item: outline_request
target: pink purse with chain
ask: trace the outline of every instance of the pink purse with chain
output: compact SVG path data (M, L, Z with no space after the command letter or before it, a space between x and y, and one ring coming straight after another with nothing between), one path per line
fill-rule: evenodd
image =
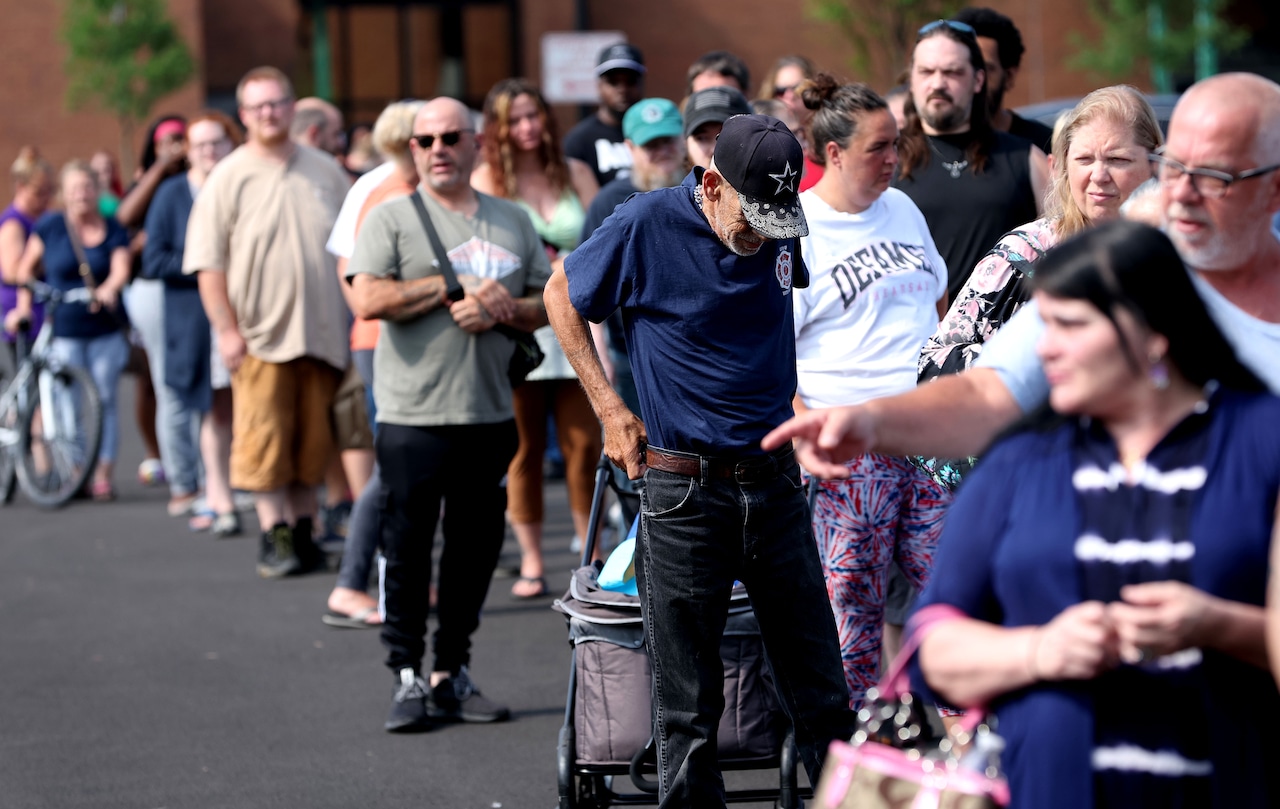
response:
M911 631L903 649L878 687L868 692L867 703L858 714L858 729L851 742L835 741L830 746L821 780L815 792L814 805L823 809L992 809L1009 805L1009 786L1000 773L994 757L1004 744L983 722L985 712L979 708L965 712L957 733L933 739L909 688L906 665L917 650L927 628L947 619L967 617L949 605L932 605L921 610L912 621ZM972 740L972 748L962 758L955 748Z

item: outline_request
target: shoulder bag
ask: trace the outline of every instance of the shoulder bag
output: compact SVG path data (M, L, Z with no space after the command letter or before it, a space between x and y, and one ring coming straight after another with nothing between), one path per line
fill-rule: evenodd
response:
M906 666L919 647L925 628L944 620L965 616L958 610L941 604L923 608L911 622L911 631L903 649L878 687L868 690L866 703L859 713L857 729L851 742L832 741L812 805L825 809L993 809L1010 804L1009 786L1000 773L996 755L1004 744L984 722L984 711L972 708L963 717L958 730L939 732L924 714L919 700L909 693ZM968 744L962 755L957 747Z
M78 273L91 295L96 291L97 284L81 243L73 225L64 215L63 220L78 266ZM101 307L99 311L105 311L122 331L129 332L131 325L124 306L123 295L118 295L116 305L110 308Z
M528 375L544 361L544 355L533 334L499 323L492 330L507 337L514 343L514 351L508 366L508 377L513 389L523 383ZM452 263L433 225L420 193L416 191L409 195L437 260L437 264L446 283L446 298L455 302L464 299L465 293L453 269Z

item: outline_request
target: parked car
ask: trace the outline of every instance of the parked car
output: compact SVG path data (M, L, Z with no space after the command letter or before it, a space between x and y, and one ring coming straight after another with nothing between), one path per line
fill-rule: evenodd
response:
M1061 114L1070 110L1080 101L1081 97L1056 99L1018 107L1014 110L1022 117L1038 121L1052 128ZM1162 131L1167 134L1168 124L1174 107L1181 94L1147 94L1146 98L1153 108Z

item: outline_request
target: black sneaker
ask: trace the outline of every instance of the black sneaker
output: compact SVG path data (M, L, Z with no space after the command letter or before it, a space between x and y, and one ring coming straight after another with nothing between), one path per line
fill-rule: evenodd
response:
M326 570L328 565L326 556L313 539L313 520L309 517L299 517L292 529L292 539L294 551L299 563L298 573L307 573Z
M270 579L280 578L298 573L301 569L302 565L294 549L293 534L289 526L282 522L263 533L257 572L260 577Z
M466 666L462 666L459 671L431 688L430 698L427 703L427 713L433 719L444 721L478 723L504 722L510 718L509 708L497 704L483 697L472 681Z
M428 714L427 703L428 686L420 676L411 668L402 668L399 673L399 679L393 693L393 703L384 727L388 732L397 733L419 732L430 729L433 724Z

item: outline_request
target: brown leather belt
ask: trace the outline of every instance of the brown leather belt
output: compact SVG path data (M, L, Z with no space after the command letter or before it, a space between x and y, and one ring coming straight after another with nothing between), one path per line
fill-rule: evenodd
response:
M675 453L652 447L646 448L646 463L649 468L674 474L702 479L704 466L708 478L733 479L740 483L754 483L774 478L786 467L795 450L789 445L765 455L740 458L695 455L690 453Z

